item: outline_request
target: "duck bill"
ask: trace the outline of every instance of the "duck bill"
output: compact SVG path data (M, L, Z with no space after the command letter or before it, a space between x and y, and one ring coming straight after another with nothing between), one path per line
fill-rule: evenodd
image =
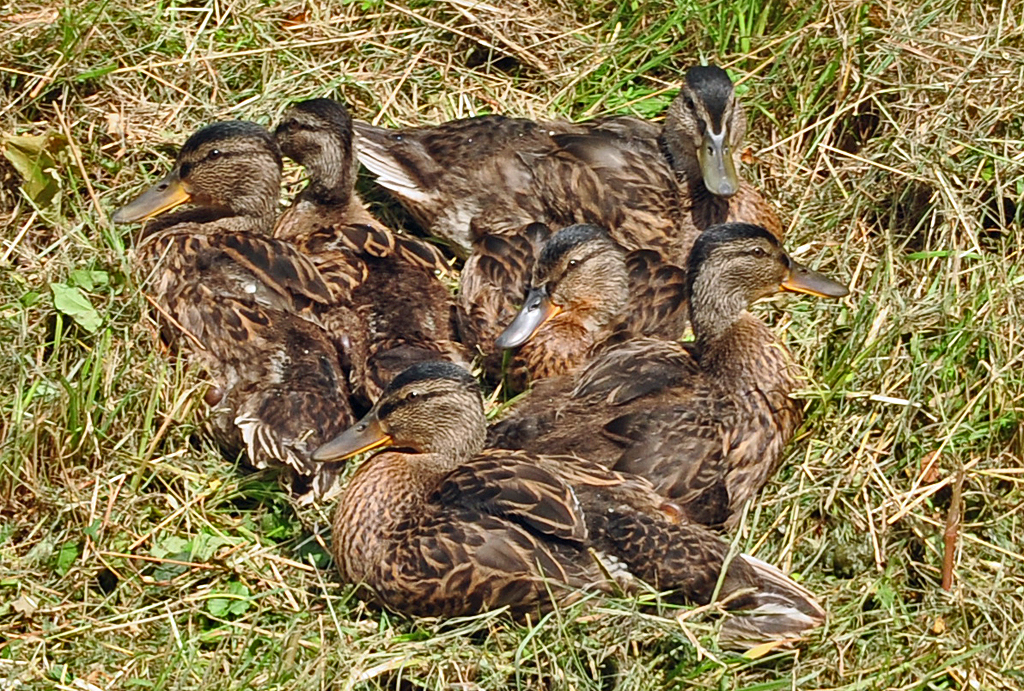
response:
M698 159L705 187L713 194L722 197L730 197L738 192L740 184L734 161L728 146L728 128L723 126L722 131L717 134L713 133L709 126L705 131L701 146L698 150Z
M516 347L528 341L542 325L561 312L561 308L553 303L544 287L530 289L522 307L512 322L495 341L496 348L503 349Z
M790 271L780 285L783 290L828 298L840 298L846 296L849 292L847 287L821 274L791 260Z
M322 445L314 451L311 457L313 461L319 462L340 461L356 455L392 443L392 438L382 429L375 410L371 411L354 425L338 436Z
M129 223L146 220L154 217L190 201L191 193L185 188L176 171L172 171L157 183L148 189L128 204L117 210L111 218L114 223Z

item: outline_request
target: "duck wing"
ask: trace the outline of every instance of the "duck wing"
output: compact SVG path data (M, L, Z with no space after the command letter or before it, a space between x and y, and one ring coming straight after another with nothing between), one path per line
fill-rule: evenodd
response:
M682 386L700 376L701 372L698 364L685 344L658 338L636 338L601 351L576 377L571 397L597 405L603 403L618 406L674 388Z
M689 321L686 271L681 267L665 262L659 254L652 250L635 250L627 255L626 260L630 290L628 307L620 317L607 328L608 335L600 342L599 351L623 342L632 340L639 336L655 337L674 341L681 336Z
M328 304L331 299L331 292L317 268L309 258L289 243L250 232L235 232L213 233L203 230L200 225L176 226L158 234L148 236L138 250L138 261L153 277L153 291L159 295L168 295L187 282L200 281L218 285L227 294L251 298L266 306L296 312L304 310L312 304Z
M391 130L355 121L356 149L360 162L376 175L377 182L390 191L426 230L450 242L463 256L471 253L473 236L470 225L475 218L496 204L511 208L513 217L542 221L542 207L538 202L529 169L521 155L551 146L540 124L527 120L494 115L454 121L431 127ZM487 222L495 230L496 217Z
M449 473L430 499L445 506L457 506L513 521L537 534L551 538L581 543L587 539L586 523L578 501L571 487L554 472L538 465L526 454L492 449L476 456L473 460Z

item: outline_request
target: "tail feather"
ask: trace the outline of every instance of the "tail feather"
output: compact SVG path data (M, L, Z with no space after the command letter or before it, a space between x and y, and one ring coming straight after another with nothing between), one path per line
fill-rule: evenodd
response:
M744 607L742 611L731 612L721 628L720 644L724 647L745 649L763 644L768 641L788 641L801 638L806 632L820 625L825 621L826 613L810 591L794 581L773 565L748 555L740 555L740 559L752 568L757 580L756 591L752 594L753 604Z
M434 194L422 184L422 171L417 171L406 165L393 153L391 135L388 130L375 127L363 122L355 121L355 145L357 156L360 162L377 177L378 183L395 194L404 201L422 205L428 205L434 202ZM430 171L435 175L441 171Z

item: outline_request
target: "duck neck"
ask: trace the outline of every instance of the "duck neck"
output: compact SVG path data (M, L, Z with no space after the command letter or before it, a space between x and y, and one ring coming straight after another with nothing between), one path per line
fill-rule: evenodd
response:
M332 140L323 146L322 150L318 155L306 158L302 163L306 170L309 178L309 184L299 196L320 205L343 207L349 204L354 183L354 171L351 146L338 141Z
M714 277L706 280L699 275L693 286L690 305L691 321L697 347L697 358L702 370L713 372L716 380L733 389L757 388L763 391L781 391L787 394L795 387L796 378L789 352L766 325L747 310L748 300L740 291L724 289L722 285L710 285Z
M424 475L442 476L464 464L484 448L487 433L486 420L482 407L478 410L468 410L452 411L449 420L462 422L462 424L438 425L433 431L433 437L423 450L427 453L417 454L419 464L426 470L433 471Z
M519 349L516 358L524 363L531 380L534 380L571 373L584 363L595 340L595 333L575 319L562 318L570 316L563 312L546 324L526 343Z

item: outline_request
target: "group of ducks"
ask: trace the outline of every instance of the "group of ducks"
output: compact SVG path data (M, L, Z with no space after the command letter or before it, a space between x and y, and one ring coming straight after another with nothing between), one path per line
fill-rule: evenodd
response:
M256 467L281 466L294 494L314 501L332 493L341 460L379 448L353 475L341 498L333 523L333 552L344 580L369 587L386 607L417 616L458 616L506 606L520 618L594 590L632 589L640 580L696 604L722 603L721 643L740 647L799 636L825 619L813 595L772 566L749 555L733 555L719 532L734 527L745 506L774 473L803 413L791 396L799 375L786 347L748 309L754 301L783 290L840 298L847 288L795 262L781 246L782 225L759 193L738 177L733 160L746 123L726 72L711 66L691 68L661 127L627 116L576 123L486 116L415 129L391 130L353 121L343 106L326 98L292 105L272 134L254 123L234 121L206 125L185 142L169 175L113 215L116 222L147 221L136 248L136 263L167 344L207 372L211 435L223 449ZM353 188L359 161L405 206L427 234L441 239L463 264L458 275L435 243L391 231L370 215ZM474 360L488 383L529 392L489 427L479 382L467 369ZM305 168L309 184L278 217L283 153ZM694 340L678 341L689 325ZM445 284L459 281L455 298Z

